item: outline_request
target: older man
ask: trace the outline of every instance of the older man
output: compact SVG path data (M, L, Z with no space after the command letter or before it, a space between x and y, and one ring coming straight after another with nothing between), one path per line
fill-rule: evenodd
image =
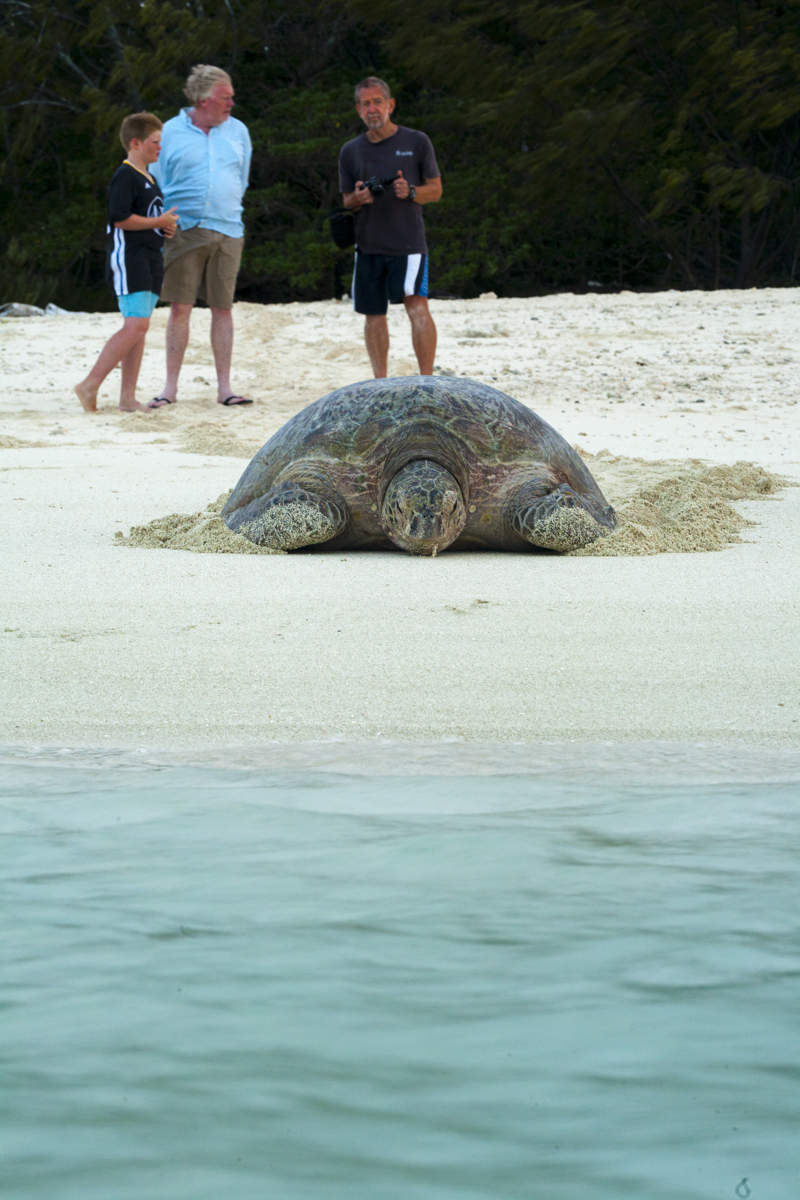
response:
M345 206L355 213L356 254L352 287L354 310L365 315L365 340L375 378L387 377L389 335L386 315L388 304L403 302L411 323L412 341L421 375L433 374L436 345L436 329L428 307L428 259L422 206L438 201L442 194L441 180L432 144L424 133L392 123L395 102L384 80L371 76L358 83L355 93L357 111L367 131L344 145L339 157L339 178ZM366 186L374 176L388 184L381 192Z
M165 256L165 276L160 298L171 303L166 335L167 375L165 386L149 406L154 408L177 402L178 379L188 343L191 313L198 296L206 301L211 311L211 342L217 374L218 403L228 406L253 403L250 398L235 393L230 378L233 341L232 305L243 246L242 199L248 183L252 146L246 125L230 115L234 104L234 91L229 74L216 66L194 65L184 91L191 104L163 126L161 158L155 173L165 197L170 197L167 207L179 206L180 224Z

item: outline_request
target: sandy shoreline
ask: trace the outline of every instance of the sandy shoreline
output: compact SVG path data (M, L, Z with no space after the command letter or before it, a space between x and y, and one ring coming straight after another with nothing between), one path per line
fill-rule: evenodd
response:
M204 313L197 313L181 405L150 418L117 414L114 376L97 418L83 416L69 390L118 321L115 316L81 315L0 322L3 374L0 473L4 510L2 674L5 694L0 743L18 746L227 748L326 741L602 742L663 742L800 746L800 621L798 617L800 487L735 507L757 524L743 531L744 541L718 552L610 559L458 553L426 561L389 553L241 556L120 548L113 535L172 512L197 512L235 483L251 453L298 408L332 389L367 375L359 319L342 303L236 308L235 382L260 401L248 411L224 410L213 403ZM794 290L432 303L440 334L439 367L485 380L521 399L590 453L729 464L743 459L800 481L800 438L794 340L800 303ZM161 382L164 314L159 310L146 352L139 398L154 394ZM392 313L395 373L414 373L408 336L399 313Z

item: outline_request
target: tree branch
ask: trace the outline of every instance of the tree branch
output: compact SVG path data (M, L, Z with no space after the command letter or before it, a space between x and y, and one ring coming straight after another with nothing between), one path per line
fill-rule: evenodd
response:
M52 100L36 99L32 99L8 105L0 105L0 111L6 111L32 105L53 106L63 108L76 113L82 110L66 101L60 100L56 101Z
M230 16L232 29L232 44L229 68L232 70L236 61L238 45L238 38L236 21L234 13L231 5L230 0L223 0Z
M689 283L694 287L699 286L692 270L684 255L679 251L671 238L661 230L649 216L640 202L624 185L605 156L599 156L598 161L620 195L635 213L641 227L668 248L669 252L673 257Z
M142 110L144 107L143 99L137 87L132 78L131 73L125 58L125 47L115 23L111 22L108 27L108 32L111 40L117 52L118 59L124 67L127 78L127 82L129 91L134 104L138 110Z
M97 85L90 78L59 44L57 50L58 58L69 67L80 80L89 88L96 89Z

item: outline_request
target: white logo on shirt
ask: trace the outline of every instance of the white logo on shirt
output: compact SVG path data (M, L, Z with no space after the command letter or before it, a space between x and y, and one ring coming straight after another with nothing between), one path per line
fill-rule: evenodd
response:
M148 207L147 214L148 217L160 217L163 213L163 204L160 196L156 196L151 201ZM164 233L162 229L156 229L152 231L164 238Z
M396 156L412 156L414 152L412 151L405 151L395 150Z

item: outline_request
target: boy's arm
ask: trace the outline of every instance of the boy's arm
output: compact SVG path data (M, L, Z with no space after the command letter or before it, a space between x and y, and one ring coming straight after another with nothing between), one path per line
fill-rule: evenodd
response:
M127 172L121 172L113 178L108 190L108 212L109 222L116 228L128 231L137 231L163 229L166 237L173 236L178 220L177 213L175 208L156 217L146 217L132 212L135 198L135 190L132 180Z
M115 221L114 226L123 230L136 231L158 229L163 229L166 236L172 236L178 223L177 208L172 208L158 217L149 218L134 214L121 221Z
M134 190L132 182L127 172L119 171L112 179L108 189L107 204L109 222L116 227L124 227L123 223L132 215L134 199Z

